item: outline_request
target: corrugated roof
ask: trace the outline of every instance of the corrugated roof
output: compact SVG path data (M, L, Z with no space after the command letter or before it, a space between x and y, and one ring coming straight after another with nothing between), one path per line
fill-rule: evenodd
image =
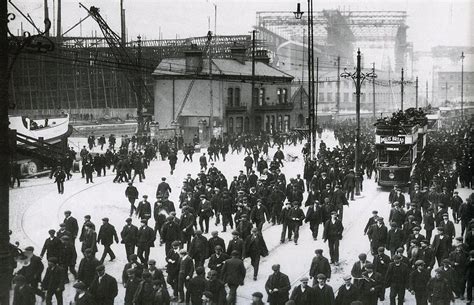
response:
M212 71L213 75L241 76L252 77L252 61L246 61L243 63L233 59L212 59L213 64ZM185 75L185 58L169 58L167 59L163 59L153 73L153 75ZM255 75L258 76L270 77L287 78L293 79L293 76L271 66L261 62L255 62ZM209 75L209 59L203 59L203 68L200 75Z

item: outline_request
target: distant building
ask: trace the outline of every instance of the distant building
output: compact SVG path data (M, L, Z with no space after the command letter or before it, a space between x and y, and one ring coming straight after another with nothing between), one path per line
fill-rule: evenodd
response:
M209 61L200 50L191 50L185 53L185 58L170 58L162 60L154 72L155 119L159 124L161 133L172 135L176 132L182 133L186 143L190 142L194 135L198 135L204 141L208 140L209 130L212 126L212 135L218 136L224 133L233 134L239 134L252 130L256 132L261 131L271 132L280 131L285 132L296 126L299 121L297 115L293 113L294 105L291 94L292 76L268 64L269 60L264 51L260 51L256 54L255 71L255 91L252 96L252 62L245 57L246 49L239 47L231 48L232 58L226 59L212 59L212 88L209 73ZM211 112L211 102L213 122L210 122Z
M436 77L437 83L436 82L437 93L437 97L438 105L447 106L460 106L461 96L461 68L444 71L438 71ZM465 67L464 75L463 94L463 101L466 103L470 102L474 102L474 71L469 67Z

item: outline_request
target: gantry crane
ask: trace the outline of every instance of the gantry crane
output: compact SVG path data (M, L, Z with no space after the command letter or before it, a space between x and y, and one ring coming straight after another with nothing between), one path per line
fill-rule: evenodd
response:
M141 66L141 45L138 46L138 54L136 56L128 51L123 44L120 36L113 31L99 13L99 8L92 6L89 9L80 3L80 6L85 9L88 13L98 24L102 33L110 48L111 52L115 59L119 68L122 64L128 68L123 72L132 90L135 94L137 102L137 135L144 135L148 130L148 123L144 118L144 105L149 106L153 101L153 96L146 86L145 82L142 75Z

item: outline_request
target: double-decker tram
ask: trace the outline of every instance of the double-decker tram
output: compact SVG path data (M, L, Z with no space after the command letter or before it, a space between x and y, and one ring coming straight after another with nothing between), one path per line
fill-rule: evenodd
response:
M378 185L383 186L403 185L405 186L410 183L412 174L418 160L422 158L427 141L428 120L424 111L411 108L405 111L396 113L390 118L379 119L375 125L375 144L377 156L376 165L378 173Z

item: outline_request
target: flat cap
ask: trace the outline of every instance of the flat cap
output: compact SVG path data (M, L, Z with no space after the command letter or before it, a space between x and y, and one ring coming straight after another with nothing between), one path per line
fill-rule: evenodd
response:
M252 297L263 298L263 294L260 292L254 292L252 295Z
M326 275L325 275L321 273L317 275L317 279L326 279L327 278Z
M104 265L100 265L96 267L96 271L101 271L105 270L105 266Z
M73 288L79 289L82 290L86 290L87 288L86 284L80 281L76 282L73 286Z

